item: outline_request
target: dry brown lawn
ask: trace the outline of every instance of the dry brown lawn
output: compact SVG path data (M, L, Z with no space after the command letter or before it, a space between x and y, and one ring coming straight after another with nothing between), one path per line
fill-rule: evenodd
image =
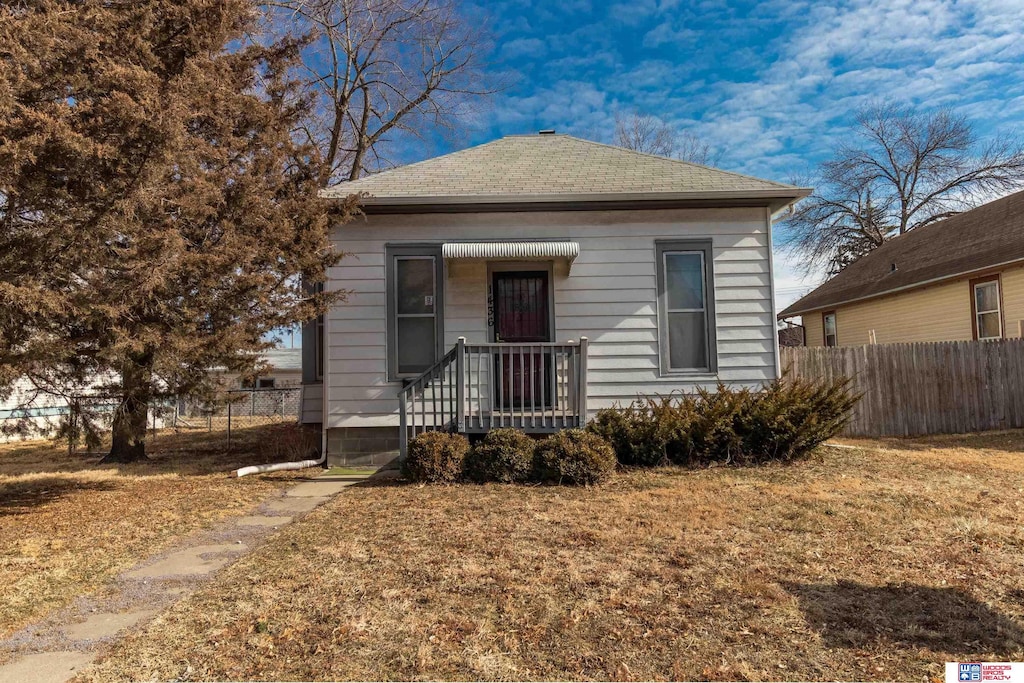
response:
M143 632L127 638L80 680L587 679L641 679L926 680L940 676L942 662L959 659L1024 660L1024 432L978 436L897 442L859 442L860 450L824 449L810 462L754 469L664 470L620 474L612 483L586 490L554 487L369 485L351 488L221 574L217 580L163 614Z
M149 445L151 461L127 466L97 465L100 455L69 455L67 450L44 440L0 445L0 636L6 635L83 595L99 589L115 575L185 535L207 527L226 516L246 510L287 483L300 473L277 473L263 477L227 478L231 470L243 465L271 461L282 457L278 445L295 443L298 439L297 428L281 425L239 431L229 452L224 433L160 433Z

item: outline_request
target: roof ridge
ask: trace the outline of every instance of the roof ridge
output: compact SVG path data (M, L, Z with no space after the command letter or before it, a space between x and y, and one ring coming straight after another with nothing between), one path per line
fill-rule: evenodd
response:
M724 169L675 158L634 150L619 146L587 139L567 134L560 134L560 136L625 153L632 154L675 163L691 167L702 169L768 184L787 189L803 189L796 186Z

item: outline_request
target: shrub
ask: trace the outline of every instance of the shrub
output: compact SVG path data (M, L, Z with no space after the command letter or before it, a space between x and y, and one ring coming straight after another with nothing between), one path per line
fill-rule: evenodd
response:
M601 437L581 429L569 429L558 432L536 446L535 465L536 476L542 481L565 484L585 485L599 482L607 478L616 469L616 456L612 447Z
M465 461L465 471L468 478L480 482L490 481L504 483L526 482L532 474L534 453L536 442L524 433L513 428L502 428L489 431L481 441L473 447Z
M604 439L613 449L620 463L627 466L655 466L667 462L666 447L667 440L660 425L642 403L635 402L627 408L601 409L587 426L587 431Z
M738 461L744 449L743 436L737 430L738 418L746 411L757 394L746 388L734 390L720 384L712 391L700 387L686 409L690 414L689 429L678 452L673 454L673 462L683 465L700 465L714 462L727 463Z
M698 418L696 397L687 395L638 399L626 408L618 407L599 411L592 422L587 427L588 431L602 437L613 446L619 462L623 465L645 467L687 462L691 458L693 431Z
M818 382L804 379L788 379L771 383L760 393L738 420L737 429L742 435L744 443L743 461L749 464L771 460L787 462L806 457L818 446L840 432L848 423L860 395L852 393L849 379Z
M413 481L441 483L451 483L459 480L463 472L464 462L469 449L469 443L465 436L438 431L429 431L420 434L409 441L406 457L402 463L402 474Z
M819 445L839 432L849 421L852 409L859 397L851 393L848 380L818 381L787 379L772 382L759 391L732 389L720 384L715 391L699 389L696 394L639 401L625 409L617 408L600 412L587 429L612 443L621 463L640 466L661 464L665 459L677 464L696 466L720 463L754 464L775 460L786 462L805 457Z

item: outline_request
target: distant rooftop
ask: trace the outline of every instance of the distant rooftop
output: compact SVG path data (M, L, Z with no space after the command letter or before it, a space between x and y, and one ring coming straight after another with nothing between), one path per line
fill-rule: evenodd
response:
M912 230L901 236L891 239L861 258L781 312L779 318L830 308L853 301L871 298L971 273L995 266L1024 260L1024 192L1019 192L947 219Z
M668 158L646 154L565 135L544 132L536 135L507 136L492 142L332 186L321 193L325 197L341 198L356 193L366 193L365 206L467 203L472 204L569 201L583 202L610 201L749 199L764 200L764 204L779 208L808 194L810 190Z
M301 370L301 349L297 348L293 349L289 348L274 348L262 352L261 355L274 370Z

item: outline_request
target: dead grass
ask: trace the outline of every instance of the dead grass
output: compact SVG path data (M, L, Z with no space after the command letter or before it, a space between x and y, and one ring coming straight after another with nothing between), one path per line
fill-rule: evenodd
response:
M232 480L226 475L236 467L279 459L278 446L297 440L296 427L281 425L239 431L229 452L224 433L159 434L150 444L150 462L125 466L98 466L99 455L69 455L65 449L44 440L0 445L0 636L6 635L80 596L102 587L112 577L183 536L209 526L228 515L248 509L301 473L287 472Z
M830 449L796 466L627 473L597 488L378 485L352 488L223 573L215 582L159 617L146 631L128 638L79 680L587 679L922 680L939 677L947 660L1024 660L1024 529L1024 432L907 442L851 442L865 450Z

